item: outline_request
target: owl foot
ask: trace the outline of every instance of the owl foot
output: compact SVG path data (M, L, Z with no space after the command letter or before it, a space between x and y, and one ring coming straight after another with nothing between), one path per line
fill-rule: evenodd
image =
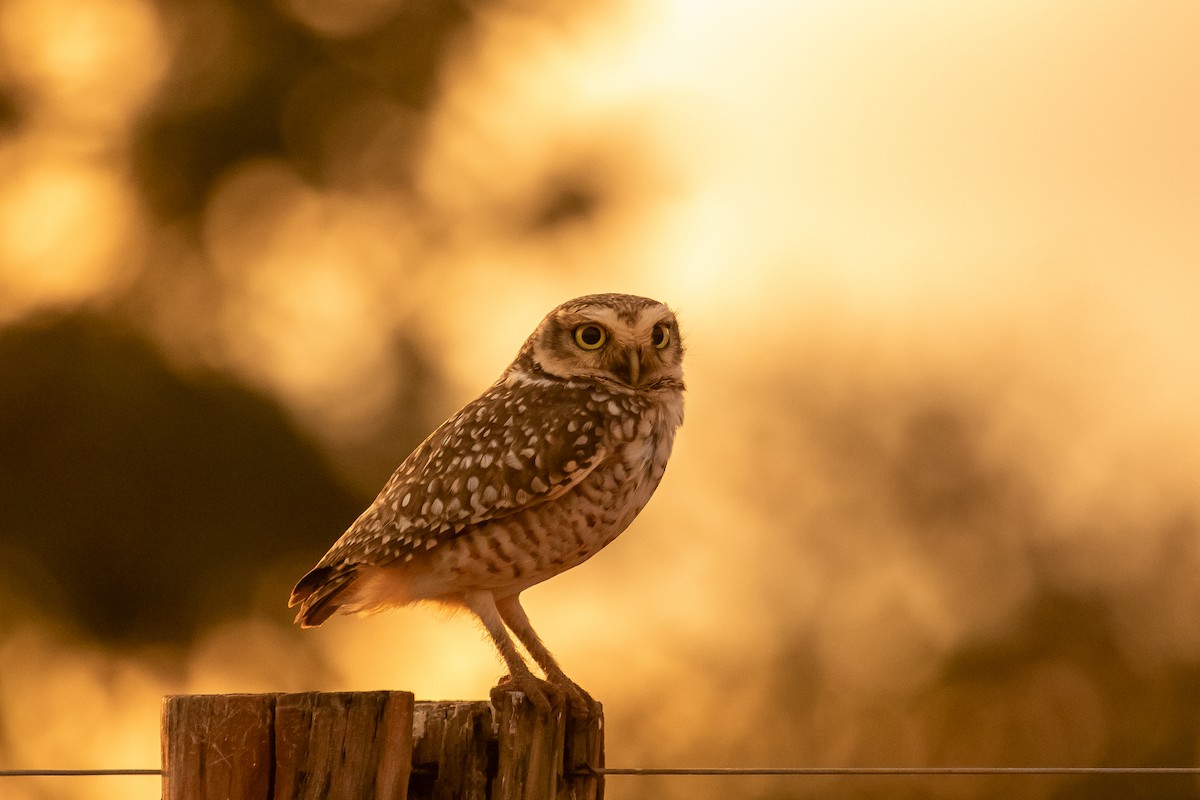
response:
M563 675L560 680L552 680L552 684L566 695L567 701L574 715L587 719L592 719L599 715L600 705L581 687Z
M538 678L530 673L521 676L505 675L499 680L495 689L503 692L521 691L540 712L547 713L554 707L561 706L564 698L573 715L585 719L592 719L599 715L602 706L583 689L561 673L548 680Z
M548 714L554 706L561 707L564 695L564 691L559 687L549 682L536 677L531 672L516 675L510 674L502 677L493 691L507 692L520 691L535 707L539 713Z

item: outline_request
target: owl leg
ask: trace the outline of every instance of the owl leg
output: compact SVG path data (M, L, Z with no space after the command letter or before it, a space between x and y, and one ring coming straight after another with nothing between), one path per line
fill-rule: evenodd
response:
M536 677L525 663L507 631L493 594L489 591L474 591L464 594L464 603L480 620L509 669L512 687L523 692L539 711L546 713L551 709L551 695L561 696L561 691L555 686Z
M495 605L503 621L521 642L537 664L544 670L549 683L561 687L575 711L582 714L590 714L597 705L588 693L567 677L553 656L534 630L527 616L519 602L519 594L496 599Z

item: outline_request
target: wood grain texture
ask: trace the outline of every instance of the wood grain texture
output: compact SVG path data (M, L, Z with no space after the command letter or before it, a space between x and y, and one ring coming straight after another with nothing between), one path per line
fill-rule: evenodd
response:
M577 717L560 699L543 713L521 693L497 687L488 701L414 702L411 692L371 692L172 696L164 699L162 720L163 800L474 800L599 800L604 794L603 776L591 771L603 766L603 716Z
M357 800L405 800L412 761L413 697L409 692L375 692L241 695L193 695L168 697L164 701L162 726L163 800L304 800L350 798Z
M272 752L272 724L274 699L272 695L196 695L167 697L164 701L162 739L163 761L163 800L271 800L273 763Z
M594 718L573 718L569 706L560 699L552 704L549 713L541 713L522 694L497 687L491 693L491 702L495 712L498 748L496 769L491 796L492 800L594 800L603 797L603 780L600 775L586 773L586 766L599 767L602 760L603 740L603 719L599 708Z
M324 800L328 798L361 798L365 800L405 800L411 767L413 698L408 692L311 693L278 695L275 708L275 791L273 800Z
M417 703L414 718L413 778L410 784L409 800L487 800L496 759L496 738L491 705L486 702L441 701Z

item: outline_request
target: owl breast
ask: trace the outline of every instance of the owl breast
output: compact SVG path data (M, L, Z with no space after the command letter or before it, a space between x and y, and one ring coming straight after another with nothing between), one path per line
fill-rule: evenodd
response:
M430 568L412 588L416 596L432 599L480 589L494 590L499 594L516 593L586 561L622 533L646 505L662 479L683 413L682 394L677 389L658 393L608 397L601 402L612 411L605 420L606 455L585 478L553 502L542 503L467 530L432 553Z

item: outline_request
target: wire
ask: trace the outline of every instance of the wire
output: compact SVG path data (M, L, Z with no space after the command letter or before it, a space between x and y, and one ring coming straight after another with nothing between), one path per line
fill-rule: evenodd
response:
M27 770L0 770L0 777L68 777L91 776L161 776L162 771L158 769L44 769L40 770L31 769Z
M660 776L878 776L1013 775L1093 775L1116 774L1151 775L1187 775L1200 774L1200 767L799 767L795 768L599 768L590 771L601 775Z

